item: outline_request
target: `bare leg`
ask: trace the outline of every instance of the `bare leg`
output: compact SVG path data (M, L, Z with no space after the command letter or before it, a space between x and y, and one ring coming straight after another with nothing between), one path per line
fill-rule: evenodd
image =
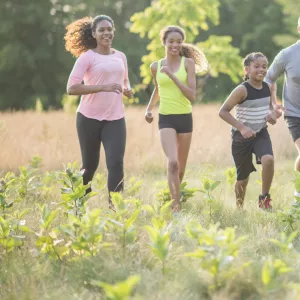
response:
M192 133L182 133L177 135L178 147L178 151L179 171L179 176L180 184L182 181L184 176L185 170L186 165L190 147L192 135Z
M165 128L160 130L160 136L162 147L167 157L168 161L167 173L169 186L172 200L174 200L173 207L173 211L176 212L180 210L180 192L179 169L178 157L177 142L177 134L175 130L171 128Z
M298 156L295 162L295 167L294 167L296 171L300 172L300 138L295 141L295 145L298 151Z
M243 208L244 201L246 190L247 185L249 180L249 176L247 179L243 180L237 180L235 185L236 201L237 208Z
M274 171L274 159L272 155L265 155L261 157L262 169L262 195L264 195L267 193L269 193L271 185L273 179Z

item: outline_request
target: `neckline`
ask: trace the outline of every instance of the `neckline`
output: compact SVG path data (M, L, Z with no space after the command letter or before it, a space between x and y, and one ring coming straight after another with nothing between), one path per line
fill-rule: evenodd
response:
M246 82L247 84L254 89L258 91L262 91L264 87L264 80L262 83L262 88L260 89L256 88L253 86L247 81Z
M110 49L114 52L110 54L101 54L97 52L92 49L90 49L92 52L98 55L105 57L114 56L116 54L116 50L113 48Z
M182 66L183 58L182 56L181 59L179 67L177 71L176 72L172 72L172 74L175 74L179 72ZM164 59L165 59L167 58L162 58L161 61L161 66L162 68L162 63Z

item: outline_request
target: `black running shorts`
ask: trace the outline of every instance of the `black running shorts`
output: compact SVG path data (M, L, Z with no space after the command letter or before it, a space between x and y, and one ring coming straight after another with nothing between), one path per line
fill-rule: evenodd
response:
M192 113L188 114L175 114L165 115L159 114L159 119L158 121L159 129L170 128L171 128L175 129L178 134L181 133L189 133L193 131L193 122Z
M266 128L264 128L259 132L257 133L255 137L245 139L239 131L234 131L232 135L232 153L236 168L237 172L237 180L244 180L248 178L251 172L256 171L256 170L252 162L252 154L255 154L257 164L261 164L261 158L265 155L273 155L272 145L269 134Z

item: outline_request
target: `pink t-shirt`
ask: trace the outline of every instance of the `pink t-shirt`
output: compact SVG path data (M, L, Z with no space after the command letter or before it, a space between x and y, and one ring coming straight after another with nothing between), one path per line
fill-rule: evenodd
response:
M126 56L121 52L114 49L114 53L110 55L102 55L91 50L89 50L82 54L80 56L76 61L68 81L67 87L70 87L75 84L81 84L83 80L85 85L103 85L111 83L120 84L123 88L124 84L124 80L128 78L128 72ZM122 95L114 92L99 92L92 94L82 95L80 103L77 111L89 118L100 120L117 120L124 117L124 107Z

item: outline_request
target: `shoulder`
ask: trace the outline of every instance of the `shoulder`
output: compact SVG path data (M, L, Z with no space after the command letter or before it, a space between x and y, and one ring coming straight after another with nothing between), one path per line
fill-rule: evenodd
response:
M123 59L124 60L126 60L126 56L123 52L113 48L113 52L114 50L116 54L117 55Z
M78 59L82 60L87 59L89 59L93 56L94 52L90 49L86 51L79 56Z
M194 66L195 64L194 60L191 58L184 58L185 60L185 65L188 66Z
M81 54L77 59L77 63L84 64L89 64L91 63L94 56L94 52L91 50L87 50L87 51Z
M153 62L150 66L150 69L152 73L152 74L156 74L158 67L158 61Z
M248 94L246 85L245 84L241 84L237 86L232 92L232 94L233 94L243 100L245 100Z

